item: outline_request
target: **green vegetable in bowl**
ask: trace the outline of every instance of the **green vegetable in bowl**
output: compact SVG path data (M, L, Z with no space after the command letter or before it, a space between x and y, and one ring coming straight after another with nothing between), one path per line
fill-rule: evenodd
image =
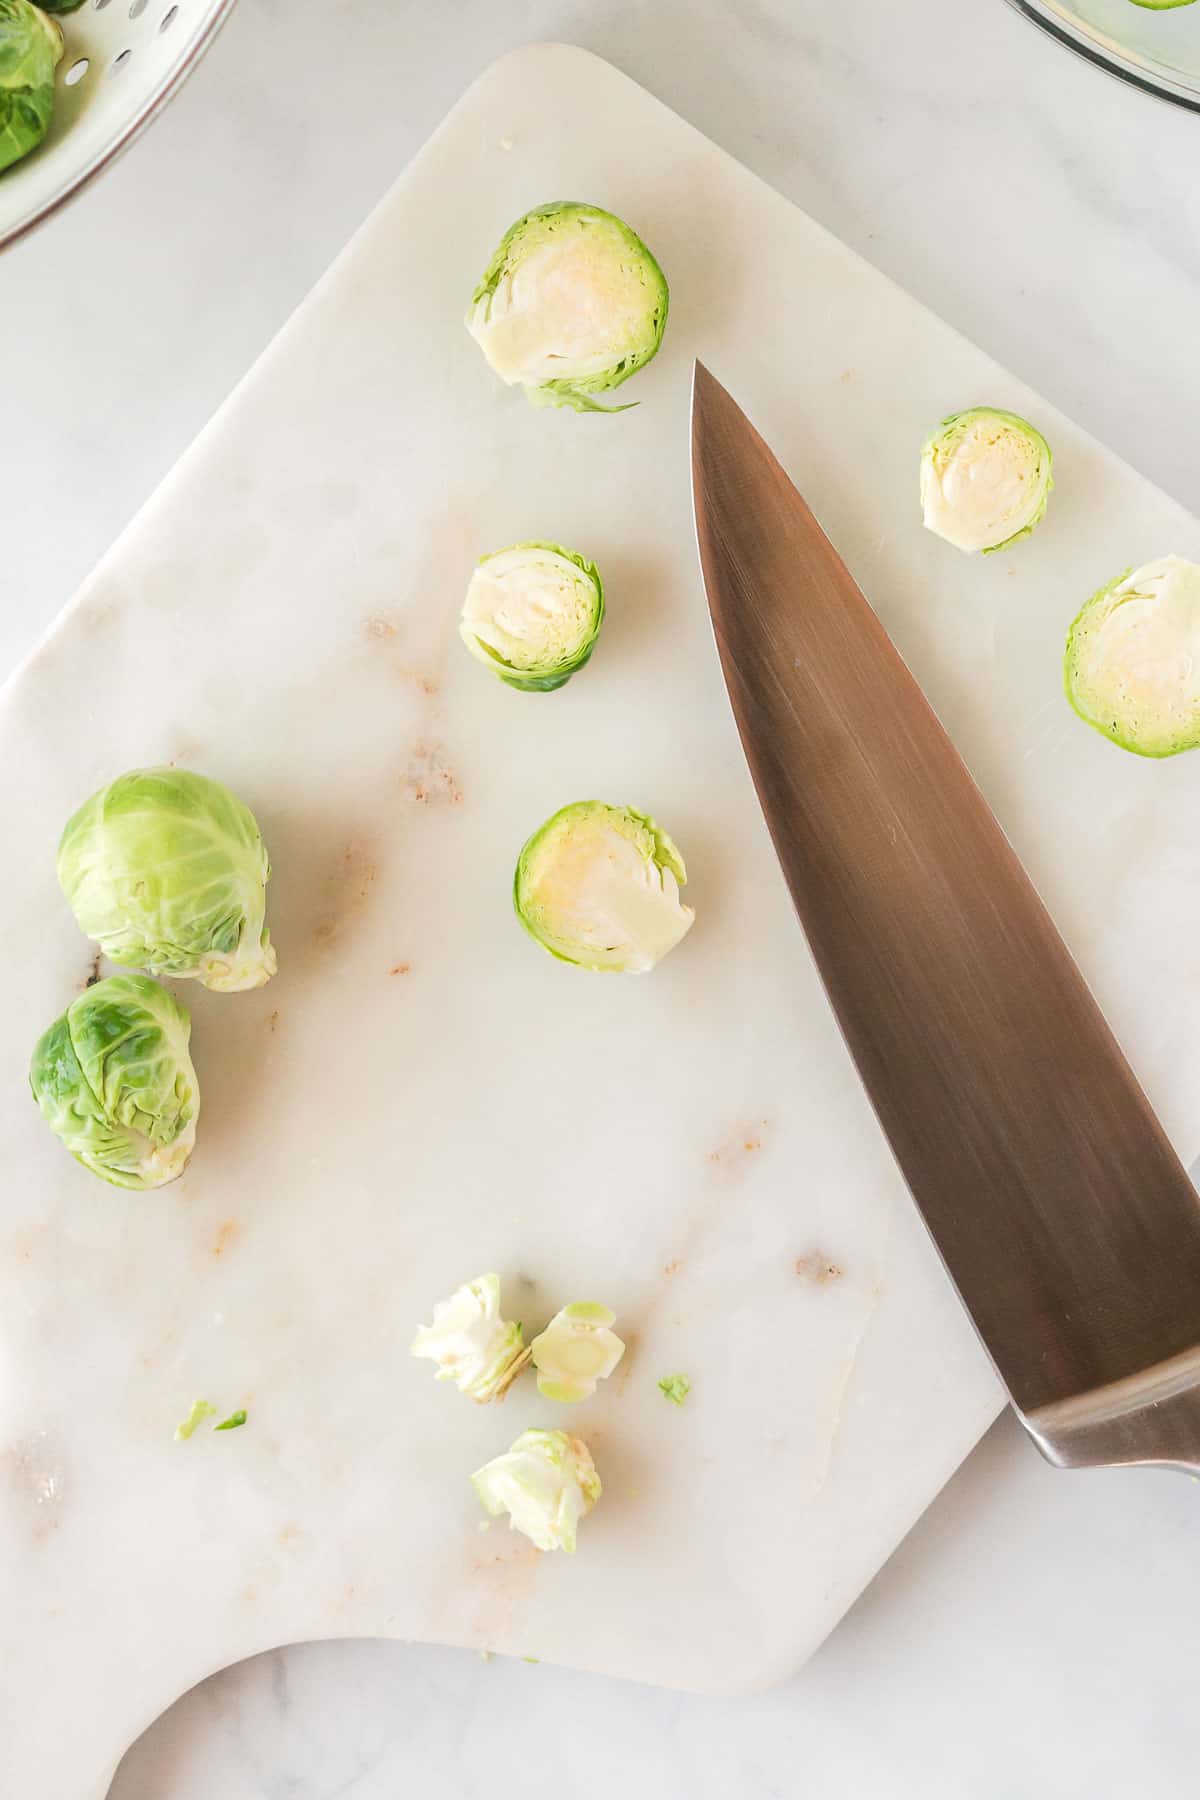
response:
M1132 0L1132 3L1146 10L1170 10L1195 3L1195 0Z
M593 396L619 386L656 355L667 324L669 289L663 272L642 240L617 217L597 207L575 202L550 202L526 214L506 232L473 295L466 325L494 370L508 385L521 385L534 404L571 407L579 411L621 411L600 405Z
M1029 535L1043 517L1052 485L1052 455L1044 438L1030 423L1017 415L996 408L978 407L945 418L924 445L921 461L920 490L925 527L966 553L998 551Z
M1079 716L1122 748L1145 757L1162 758L1200 747L1200 565L1170 554L1124 574L1102 588L1085 604L1069 630L1064 664L1066 695Z
M34 1050L30 1071L30 1088L45 1118L75 1158L108 1183L130 1189L156 1189L180 1176L194 1147L199 1106L198 1085L189 1052L190 1022L187 1012L165 989L143 975L118 975L101 980L81 994L41 1038Z
M607 1307L595 1302L573 1302L561 1310L530 1346L539 1392L548 1399L572 1404L594 1395L598 1381L611 1375L625 1352L625 1344L611 1329L616 1317Z
M79 10L86 0L36 0L37 5L46 13L62 15Z
M514 883L514 905L519 920L531 937L557 959L596 971L647 972L681 940L694 922L694 911L679 900L679 887L686 882L685 864L675 844L652 818L631 808L584 800L559 810L528 840L519 854Z
M559 688L590 659L605 612L602 580L595 565L571 550L550 542L528 541L482 557L471 579L459 629L468 650L508 685L524 691L549 691Z
M490 1272L464 1285L446 1300L435 1305L432 1325L419 1328L410 1348L411 1355L432 1360L437 1366L435 1379L452 1381L464 1394L482 1404L501 1398L529 1359L530 1351L523 1345L522 1325L505 1321L500 1314L500 1277Z
M60 26L29 0L0 0L0 171L8 168L37 147L45 136L51 121L55 98L55 70L65 51Z
M84 934L98 941L110 961L179 978L195 978L211 990L230 992L262 986L276 971L276 958L265 922L265 890L270 871L266 849L253 815L226 787L201 775L172 768L131 771L92 796L67 823L58 851L57 878Z
M603 1490L587 1444L561 1430L528 1430L521 1434L506 1453L492 1460L470 1478L479 1498L489 1515L509 1514L511 1528L521 1531L541 1550L575 1551L578 1522L594 1507Z

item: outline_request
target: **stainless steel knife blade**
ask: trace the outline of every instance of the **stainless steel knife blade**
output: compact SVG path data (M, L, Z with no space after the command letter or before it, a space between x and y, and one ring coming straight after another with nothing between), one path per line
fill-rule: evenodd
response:
M1146 1462L1200 1471L1200 1200L1071 956L989 807L875 614L784 470L725 389L697 363L692 406L692 469L696 527L704 581L733 711L769 830L833 1009L893 1152L958 1291L1029 1432L1048 1459L1062 1466Z

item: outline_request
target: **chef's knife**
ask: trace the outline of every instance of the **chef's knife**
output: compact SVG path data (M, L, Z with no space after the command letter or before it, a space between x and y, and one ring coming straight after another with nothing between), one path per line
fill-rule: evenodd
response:
M693 386L692 467L696 526L704 580L733 711L775 848L833 1009L881 1124L932 1237L1028 1432L1056 1465L1161 1464L1200 1473L1200 1202L1122 1052L1006 837L874 612L769 448L722 386L698 363Z

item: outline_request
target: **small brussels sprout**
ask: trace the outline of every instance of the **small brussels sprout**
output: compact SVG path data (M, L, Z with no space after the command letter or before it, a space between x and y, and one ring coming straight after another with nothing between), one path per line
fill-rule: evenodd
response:
M1031 533L1044 515L1052 485L1052 456L1046 441L1032 425L1013 413L979 406L944 419L923 446L920 485L924 524L930 530L967 554L1002 550Z
M10 167L40 144L50 125L55 99L55 70L65 50L60 26L29 0L0 0L0 171Z
M497 374L509 385L521 385L534 404L571 407L578 411L621 411L601 406L592 396L619 386L655 356L667 322L669 291L663 272L641 239L623 221L597 207L573 202L553 202L527 213L505 233L473 296L466 326Z
M616 1316L605 1306L592 1302L575 1302L560 1310L541 1334L532 1341L530 1348L539 1390L547 1399L570 1403L583 1400L595 1393L598 1381L611 1375L625 1352L625 1343L610 1330Z
M492 1517L508 1512L512 1529L520 1530L542 1551L560 1549L574 1553L578 1521L593 1509L603 1489L586 1443L562 1431L533 1429L521 1433L508 1452L492 1460L470 1478L483 1507Z
M605 612L602 581L597 566L562 545L530 540L483 557L470 579L459 631L469 651L511 687L526 691L551 691L561 686L591 658Z
M521 1325L507 1322L500 1316L500 1281L494 1273L478 1277L435 1306L432 1325L419 1328L410 1348L411 1354L437 1363L436 1379L452 1381L465 1395L482 1404L501 1398L530 1357L529 1349L524 1346Z
M694 921L694 911L679 900L679 886L686 882L686 869L678 849L652 818L633 809L588 800L565 807L551 817L525 844L517 861L513 902L519 920L531 937L557 959L596 971L647 972L681 940Z
M190 1020L187 1011L160 985L141 975L118 975L101 980L81 994L38 1042L32 1057L29 1083L46 1121L80 1163L111 1184L130 1189L153 1189L181 1175L194 1146L200 1101L197 1080L189 1054Z
M1150 758L1163 758L1200 747L1200 565L1170 554L1125 573L1099 590L1081 609L1068 634L1064 665L1066 696L1079 716L1123 749Z
M66 824L56 861L59 882L83 933L98 942L110 961L181 979L194 978L217 992L232 992L261 986L276 972L276 958L265 922L265 889L269 874L268 855L253 815L226 787L203 776L173 767L128 772L92 796Z
M43 12L59 15L66 14L76 11L84 4L86 0L35 0Z

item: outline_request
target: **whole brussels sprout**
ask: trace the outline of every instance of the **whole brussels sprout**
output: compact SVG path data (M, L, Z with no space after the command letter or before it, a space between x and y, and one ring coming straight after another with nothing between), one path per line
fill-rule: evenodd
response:
M190 1022L188 1013L165 989L143 975L107 977L86 990L44 1034L34 1049L30 1070L31 1091L48 1123L77 1161L111 1184L130 1189L153 1189L181 1175L194 1145L199 1107L198 1085L189 1052Z
M267 852L254 816L226 787L201 775L172 767L128 772L92 796L67 823L58 851L58 880L84 934L99 942L110 961L182 979L194 978L214 991L231 992L262 986L276 971L276 958L265 922L265 888L270 873Z

